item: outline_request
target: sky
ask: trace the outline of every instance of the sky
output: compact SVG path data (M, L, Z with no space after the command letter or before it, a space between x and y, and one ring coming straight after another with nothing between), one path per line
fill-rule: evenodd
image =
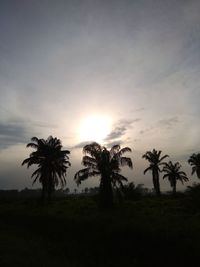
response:
M154 148L170 156L170 160L179 161L190 179L190 183L199 181L195 175L191 178L191 169L187 162L190 155L200 151L200 74L200 0L139 0L17 0L0 0L0 150L0 189L4 189L32 187L31 175L32 171L20 166L22 161L29 156L31 150L25 147L33 135L45 139L50 135L60 138L64 147L71 151L70 159L72 166L67 173L67 187L74 189L76 185L73 179L75 172L81 168L82 148L87 142L96 141L109 147L113 144L119 143L132 148L132 153L128 155L132 158L134 166L133 170L124 169L123 173L129 180L152 188L151 174L142 175L149 163L140 157L147 151ZM82 187L99 185L98 178L90 178ZM168 181L161 181L161 190L171 190ZM37 183L34 188L39 187Z

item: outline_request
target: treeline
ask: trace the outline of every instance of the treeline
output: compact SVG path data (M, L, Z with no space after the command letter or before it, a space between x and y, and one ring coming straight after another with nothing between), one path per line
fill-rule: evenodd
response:
M99 205L104 208L113 206L113 195L117 194L119 198L126 194L125 192L129 187L133 189L134 184L128 183L127 185L128 179L121 174L121 167L126 166L133 170L133 164L130 157L124 156L128 152L132 152L132 150L128 147L121 148L118 144L109 149L93 141L92 143L84 146L83 151L84 155L82 159L82 164L84 168L80 170L75 174L74 179L77 184L78 185L90 177L98 176L100 179L99 192ZM66 178L67 170L71 165L69 158L70 150L62 150L62 145L60 139L49 136L46 140L33 137L27 145L35 150L21 163L29 167L36 164L38 168L32 173L33 183L39 181L42 186L41 194L42 196L42 201L50 200L55 188L60 184L63 189L66 184ZM152 173L152 178L154 190L156 195L159 196L161 192L160 185L160 173L163 173L163 177L168 179L172 188L173 194L176 194L176 190L177 180L183 183L189 180L185 172L181 170L181 166L179 162L163 161L170 157L167 155L161 155L163 151L158 151L155 149L148 151L141 157L148 161L149 165L144 171L144 174L149 171ZM196 173L199 179L200 177L200 154L194 154L189 158L188 162L192 167L192 174Z
M21 190L14 189L8 190L0 190L0 198L23 198L32 198L41 196L42 191L43 190L39 188L35 189L25 188ZM70 190L69 188L58 189L54 190L54 196L63 198L62 197L78 195L93 195L98 193L99 189L98 187L86 187L79 192L78 193L77 189Z

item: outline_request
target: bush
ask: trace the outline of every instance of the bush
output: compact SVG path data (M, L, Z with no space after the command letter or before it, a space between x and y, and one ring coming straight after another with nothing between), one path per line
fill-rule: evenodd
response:
M192 186L188 186L185 192L186 196L188 196L188 197L187 201L191 209L198 209L199 211L200 207L200 184L196 183L195 184L194 182Z
M122 192L124 196L125 199L130 200L136 200L140 199L140 198L148 193L148 189L146 187L145 189L143 184L138 184L136 187L135 184L132 182L131 182L129 183L128 184L123 186Z

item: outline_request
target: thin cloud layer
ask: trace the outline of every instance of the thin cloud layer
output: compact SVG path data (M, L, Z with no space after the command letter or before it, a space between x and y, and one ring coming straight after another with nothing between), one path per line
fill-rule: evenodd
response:
M200 125L200 107L199 103L200 95L200 78L199 74L200 66L200 2L196 0L185 1L179 0L157 1L153 0L135 1L126 0L94 1L87 0L67 1L22 1L0 1L0 31L1 35L0 48L0 105L1 109L0 132L0 149L7 148L5 153L9 154L9 148L18 143L28 143L33 135L46 138L50 135L56 136L62 140L64 146L75 149L76 158L72 168L81 161L81 154L78 149L91 141L78 144L80 120L91 114L106 114L117 122L104 140L106 146L118 143L123 144L127 143L143 152L150 147L160 147L168 153L177 155L177 160L189 150L197 151L199 147ZM0 162L0 167L6 165L11 166L9 162ZM141 170L135 171L141 182ZM9 173L4 172L4 176L9 179ZM143 167L143 163L139 163L138 170ZM12 173L18 172L16 166ZM16 178L16 186L20 181ZM142 117L134 120L135 116Z
M8 147L14 145L18 143L25 143L28 139L28 132L27 127L23 125L11 124L0 123L0 149Z
M164 127L168 129L171 129L177 125L180 121L178 117L176 116L177 117L173 117L166 119L159 120L157 124L159 128L160 127Z
M6 122L0 122L0 149L2 149L21 143L25 144L26 143L30 140L32 136L41 136L44 128L45 128L45 131L49 130L49 134L51 133L51 129L57 127L56 125L38 121L33 121L29 120L29 121L25 119L23 121L21 118L13 117L14 118L10 119Z
M123 139L124 136L127 132L127 130L131 129L133 124L134 123L138 122L142 119L139 118L137 118L132 120L128 120L122 119L124 120L120 120L115 124L113 129L104 140L105 141L109 143L110 142L114 142L114 140L118 140L118 142L120 142L124 141L119 139Z
M153 125L150 126L150 127L140 130L139 133L141 135L148 133L151 131L155 131L156 129L159 130L157 129L168 130L173 130L173 128L177 126L180 122L180 118L179 120L178 116L174 116L176 117L172 117L159 120Z
M84 141L82 142L81 142L71 147L73 149L78 149L82 148L86 145L90 144L95 141Z

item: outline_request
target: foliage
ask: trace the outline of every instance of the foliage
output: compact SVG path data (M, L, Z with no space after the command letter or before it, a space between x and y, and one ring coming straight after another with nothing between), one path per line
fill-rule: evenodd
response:
M200 184L198 183L193 183L192 186L187 186L187 188L185 192L185 193L188 197L186 204L185 202L186 206L188 206L191 211L193 210L197 210L199 213L200 209Z
M132 182L129 183L123 186L122 191L124 198L128 200L136 200L141 199L141 197L147 194L148 190L149 189L144 188L144 185L142 184L138 184L136 187L135 184Z
M38 180L42 184L43 192L42 196L44 200L46 194L48 194L48 198L50 198L53 191L56 186L60 183L62 187L66 184L66 172L68 168L71 164L70 164L68 155L71 152L67 150L62 150L62 147L60 139L54 138L50 135L46 140L35 137L31 139L32 142L27 144L27 147L30 147L36 150L30 154L29 158L25 159L22 163L22 166L26 164L28 169L31 165L36 165L39 167L33 172L32 176L33 180L33 184Z
M127 152L131 152L131 148L127 147L122 148L118 145L114 145L109 151L106 147L103 147L97 143L94 142L90 144L83 147L83 151L85 154L82 159L82 163L86 168L82 169L76 173L74 179L78 185L83 181L88 178L94 176L100 176L100 203L102 207L111 206L113 202L113 195L112 188L117 188L123 186L123 181L127 181L127 178L120 174L121 167L126 165L131 168L133 167L131 159L122 155Z
M168 178L169 181L171 186L173 188L173 192L175 195L176 191L176 187L177 181L181 181L183 183L189 180L185 172L181 171L180 170L181 166L179 162L174 163L174 165L170 160L168 163L164 163L164 166L162 171L165 172L163 179Z
M160 189L159 176L159 172L161 172L160 167L160 166L164 164L162 161L167 157L170 157L167 155L165 155L160 158L162 151L158 151L154 149L152 151L148 151L141 157L149 161L150 165L147 169L144 170L144 174L148 171L152 171L153 183L155 191L157 195L160 195Z
M200 153L195 154L195 153L191 155L188 161L188 162L192 167L192 175L196 172L198 178L200 179Z

